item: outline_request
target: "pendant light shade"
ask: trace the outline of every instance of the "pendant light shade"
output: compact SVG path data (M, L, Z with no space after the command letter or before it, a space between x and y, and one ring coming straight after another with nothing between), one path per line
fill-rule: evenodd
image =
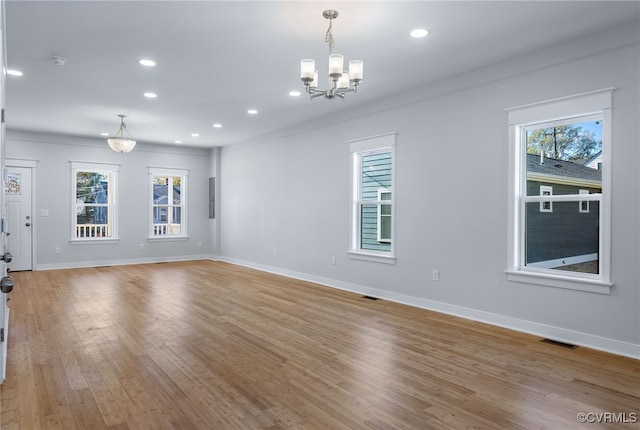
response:
M125 115L120 114L121 122L120 126L118 130L113 137L108 138L107 141L111 149L116 152L123 153L127 153L133 150L136 144L136 142L128 132L126 129L126 125L124 122ZM124 136L125 131L129 138Z

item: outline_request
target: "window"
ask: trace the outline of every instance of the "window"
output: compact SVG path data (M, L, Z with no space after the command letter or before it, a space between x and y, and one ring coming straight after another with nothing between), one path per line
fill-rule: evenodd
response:
M149 168L151 209L149 234L150 238L167 238L186 237L186 186L188 171L181 169L167 169Z
M119 166L106 164L71 162L72 174L72 241L107 241L117 238L116 207L116 199L117 195L116 188Z
M546 200L542 200L541 202L540 200L540 206L539 211L542 212L553 212L553 203L550 201ZM553 193L553 188L554 187L550 186L541 185L540 188L540 196L551 196Z
M582 200L580 201L579 202L579 212L582 213L589 213L589 201L587 200ZM590 194L590 191L587 189L580 189L578 194Z
M349 142L352 161L352 187L353 193L351 257L381 262L394 263L394 258L394 194L393 189L395 138L395 134L389 134Z
M391 204L381 204L378 208L378 217L377 222L378 226L377 237L378 242L383 243L391 243ZM391 191L384 188L378 189L378 201L391 201Z
M610 200L611 168L609 161L611 146L611 110L612 88L515 108L508 110L509 118L510 182L509 233L510 242L508 276L509 280L609 294L610 290Z

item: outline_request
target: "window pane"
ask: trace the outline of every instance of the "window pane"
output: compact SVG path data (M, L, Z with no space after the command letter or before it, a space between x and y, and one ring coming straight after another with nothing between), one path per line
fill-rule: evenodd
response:
M153 179L153 200L154 204L164 205L168 204L168 195L169 189L168 182L168 178L163 176L154 176Z
M391 216L382 216L381 219L381 224L380 239L383 240L387 240L387 241L391 239Z
M108 224L108 208L105 206L84 206L82 213L77 214L77 224Z
M540 212L538 202L526 203L525 259L525 264L530 267L563 270L586 273L599 273L598 264L599 240L599 201L590 201L590 213L580 213L577 202L553 202L553 212Z
M110 204L110 199L109 195L113 173L92 171L76 171L75 176L75 218L75 238L107 238L112 237L112 221L111 217L113 208Z
M579 186L557 186L561 183L578 183L582 182L593 186L602 182L602 121L589 121L563 124L528 130L526 134L526 151L527 195L538 195L539 185L553 186L553 195L574 194L579 194Z
M381 243L378 239L378 212L379 208L377 204L363 204L361 207L361 226L360 237L361 239L360 248L364 250L390 251L390 243ZM392 218L388 217L389 221Z
M168 208L163 206L153 207L153 223L156 224L163 224L167 223L168 219Z
M76 177L76 200L85 203L107 203L108 199L109 183L109 175L104 173L96 172L77 172Z
M5 184L5 194L21 195L21 173L11 173L7 173Z
M173 204L176 205L180 205L181 203L181 178L179 177L174 177L172 178L173 182Z
M379 197L378 191L381 189L391 192L392 164L391 165L392 158L390 149L388 151L362 155L361 159L362 163L361 192L361 200L366 201L377 201Z

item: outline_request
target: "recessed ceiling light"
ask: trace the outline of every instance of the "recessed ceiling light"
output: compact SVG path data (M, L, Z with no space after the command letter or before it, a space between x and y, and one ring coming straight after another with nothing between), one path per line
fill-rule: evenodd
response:
M222 125L218 123L214 123L213 126L215 128L221 128L222 126Z
M139 64L140 64L147 67L152 67L156 66L156 62L152 60L148 59L141 59L140 61L139 59Z
M198 137L200 136L199 133L192 133L191 136L194 137Z
M301 95L302 94L298 91L291 91L290 90L289 95L292 96L296 97Z
M183 143L182 142L181 140L175 140L174 143L179 144Z
M422 28L418 28L420 29L415 29L411 31L410 36L416 38L421 38L425 37L430 34L430 30Z
M157 94L150 92L145 92L144 95L145 97L150 98L157 98Z
M21 71L13 69L8 69L7 72L8 75L17 76L23 76L23 73Z
M109 136L110 134L106 132L101 132L100 135L103 136Z
M250 109L246 112L249 114L250 114L254 115L258 113L259 112L255 109Z

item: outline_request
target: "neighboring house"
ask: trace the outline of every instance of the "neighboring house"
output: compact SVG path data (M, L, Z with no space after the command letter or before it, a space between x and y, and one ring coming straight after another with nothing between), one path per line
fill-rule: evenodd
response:
M526 264L533 267L556 268L573 264L598 260L599 244L599 203L594 201L548 202L527 203L526 213L527 219L526 244ZM602 170L566 161L547 158L541 161L540 155L527 154L527 195L566 195L602 193Z
M176 210L172 211L172 219L170 223L168 219L169 207L175 204L179 204L181 193L180 185L172 185L172 200L170 203L168 194L169 190L168 185L158 184L153 184L153 197L154 205L153 220L154 224L180 224L180 212Z
M584 166L600 170L602 166L602 151L599 151L598 153L589 159L584 163Z
M380 201L391 200L392 166L392 156L390 151L362 156L362 201ZM380 205L373 204L362 206L362 225L361 248L370 250L383 251L389 251L391 243L391 206L386 204Z

